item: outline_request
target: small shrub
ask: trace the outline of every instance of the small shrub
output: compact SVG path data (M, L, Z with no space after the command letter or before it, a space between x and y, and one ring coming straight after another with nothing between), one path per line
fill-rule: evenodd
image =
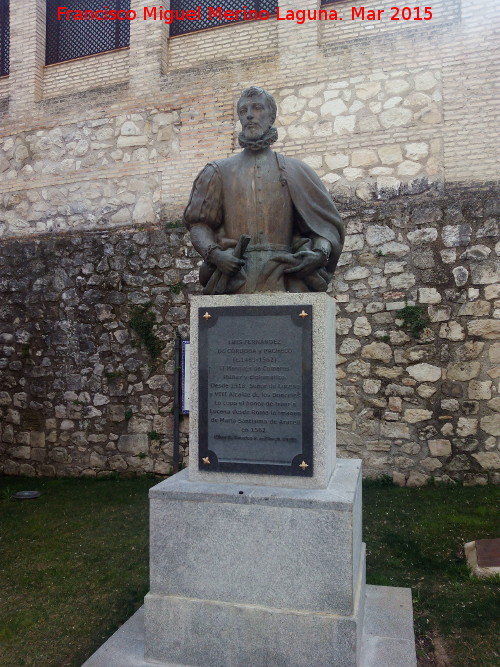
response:
M120 377L122 377L122 373L118 371L107 371L105 370L103 374L107 379L111 380L116 379Z
M149 302L141 306L136 306L132 308L131 314L130 325L148 351L150 357L154 360L159 356L163 348L163 343L154 335L154 327L156 323L154 314L150 311L151 305Z
M184 286L183 282L181 281L176 282L178 283L174 283L169 286L170 293L171 292L177 294L181 293Z
M183 227L183 221L180 219L176 219L176 220L168 222L165 225L165 230L175 229L178 228Z
M428 325L429 321L424 315L424 309L418 306L412 306L406 305L405 307L397 312L397 318L402 320L401 328L407 330L415 338L420 338L423 331Z
M392 478L390 475L385 474L375 478L366 478L363 482L365 486L370 487L384 488L396 486L395 485Z

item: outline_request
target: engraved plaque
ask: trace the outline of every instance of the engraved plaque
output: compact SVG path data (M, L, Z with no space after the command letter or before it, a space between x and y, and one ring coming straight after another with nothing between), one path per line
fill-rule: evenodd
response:
M199 338L199 469L204 470L266 474L312 476L312 306L250 306L246 307L218 307L198 310Z

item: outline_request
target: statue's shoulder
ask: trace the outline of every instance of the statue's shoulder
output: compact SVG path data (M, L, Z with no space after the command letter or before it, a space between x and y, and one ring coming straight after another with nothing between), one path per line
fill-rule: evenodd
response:
M207 166L209 165L223 178L231 173L240 166L239 164L241 160L241 153L230 156L227 158L223 158L211 161Z
M222 168L236 164L241 160L242 156L242 152L235 154L228 157L214 160L210 163L213 164L220 168Z
M290 173L297 174L306 174L310 177L315 179L319 178L314 170L308 164L303 161L299 159L284 155L276 152L276 156L280 167Z

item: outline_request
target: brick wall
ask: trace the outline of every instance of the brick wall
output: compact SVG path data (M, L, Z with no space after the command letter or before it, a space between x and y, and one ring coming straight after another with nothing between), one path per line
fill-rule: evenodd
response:
M79 92L83 90L98 88L106 88L118 83L128 82L129 76L129 49L124 49L102 54L98 57L89 56L62 63L46 66L43 81L43 95L45 99Z
M10 84L9 77L1 77L0 80L0 99L1 101L6 100L7 102L9 95Z
M432 5L432 21L391 21L388 8L380 21L350 21L351 8L362 3L329 5L345 17L342 22L261 21L225 26L167 40L168 26L164 22L138 19L131 23L131 43L128 49L44 67L44 2L20 0L12 14L12 74L0 83L0 95L9 96L8 111L3 114L0 135L0 161L3 166L0 193L52 187L53 161L49 151L44 169L34 169L30 153L20 161L10 144L22 145L29 136L50 138L68 123L84 124L144 113L144 109L175 110L178 114L175 129L177 149L166 156L151 136L150 151L125 151L119 159L114 141L100 141L100 159L94 162L87 156L70 166L72 137L64 134L58 158L70 172L79 171L82 183L103 178L101 167L114 168L121 162L127 175L142 174L146 164L162 175L158 211L178 218L186 201L193 177L208 159L226 156L235 149L234 99L243 86L256 82L265 85L276 95L280 108L278 120L281 134L278 149L308 160L318 170L335 197L349 196L366 201L376 199L381 189L396 189L418 179L441 185L448 183L483 183L497 180L498 106L494 102L494 83L497 72L495 26L498 21L494 8L479 1L464 6L450 0L439 0ZM10 224L6 210L0 213L0 234L7 235L44 231L58 211L48 202L45 210L46 224ZM101 224L91 204L83 226L87 228ZM290 0L280 10L304 8L304 3ZM145 3L137 0L132 4L141 18Z
M403 19L403 13L390 9L396 6L400 9L408 5L387 0L362 2L358 0L351 3L343 3L328 5L324 9L336 10L343 19L342 24L338 21L323 21L319 23L320 43L324 45L331 44L332 46L352 40L362 40L398 34L404 34L409 31L408 37L422 37L421 33L425 33L438 27L448 27L460 20L460 3L453 0L443 0L432 4L430 11L433 19L426 21L425 4L419 5L420 11L415 11L415 5L410 7L411 13L406 12L404 16L410 16L409 20ZM375 12L374 16L380 16L380 20L369 20L370 12ZM358 17L362 6L364 10L365 21Z
M271 19L267 21L246 22L222 26L218 28L174 37L168 42L167 71L184 70L196 67L202 67L208 63L226 62L237 62L244 58L259 53L259 59L271 57L278 58L279 30L279 23Z

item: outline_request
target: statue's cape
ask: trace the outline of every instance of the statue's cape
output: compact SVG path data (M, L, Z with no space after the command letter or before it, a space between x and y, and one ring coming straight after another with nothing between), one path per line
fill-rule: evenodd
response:
M330 273L334 271L343 246L345 235L344 226L339 213L328 191L312 168L301 161L275 152L282 177L286 182L295 208L301 219L301 223L306 229L328 240L332 245L333 250L326 268Z
M281 183L287 185L294 208L294 220L295 244L302 237L306 238L315 235L328 240L333 247L327 265L323 268L332 276L342 249L345 234L342 220L328 191L312 168L304 162L275 152ZM231 170L237 168L240 154L208 163L195 180L189 201L184 214L184 221L188 229L201 222L216 231L224 223L223 194L223 181L231 176Z

